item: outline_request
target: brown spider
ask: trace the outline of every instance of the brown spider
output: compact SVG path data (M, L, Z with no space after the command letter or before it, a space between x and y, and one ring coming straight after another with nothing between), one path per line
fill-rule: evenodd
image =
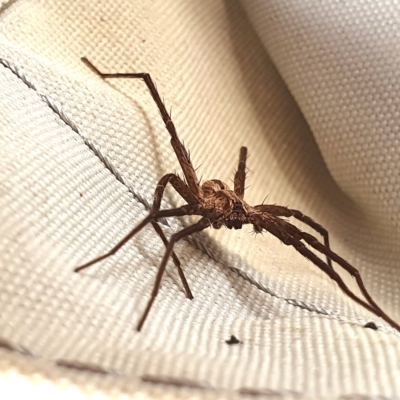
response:
M287 245L293 246L298 252L308 259L339 285L345 294L368 310L384 320L400 332L400 325L390 318L375 302L366 290L358 270L330 249L328 233L323 227L297 210L277 205L264 205L251 206L244 201L247 147L241 147L238 168L234 178L234 190L229 189L227 184L217 179L209 180L200 185L188 153L178 137L173 123L149 74L145 73L102 73L85 58L81 58L83 62L102 78L130 78L143 79L147 86L160 112L166 127L171 137L171 143L183 171L185 181L176 174L166 174L159 181L154 194L154 199L150 214L108 252L76 268L77 272L113 255L128 241L150 222L166 247L156 278L150 298L136 329L140 332L158 292L163 274L171 255L177 268L188 299L194 299L185 277L178 258L173 250L175 243L184 237L211 227L218 229L224 226L230 229L241 229L244 224L252 224L255 232L259 233L265 230ZM166 217L176 217L196 214L202 218L196 223L173 234L168 242L157 220ZM187 204L177 208L166 210L159 210L165 187L169 182ZM338 264L355 278L358 286L367 301L361 299L350 290L332 267L332 260ZM313 236L302 231L281 217L293 217L310 226L324 237L324 245ZM327 262L323 261L302 242L307 244L327 257Z

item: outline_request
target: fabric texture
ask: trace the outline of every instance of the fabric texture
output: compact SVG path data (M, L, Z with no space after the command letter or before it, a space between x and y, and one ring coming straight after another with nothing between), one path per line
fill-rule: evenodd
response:
M231 184L241 145L249 148L246 201L252 205L263 203L288 205L312 217L329 230L332 249L358 268L374 300L394 319L400 321L399 226L399 56L400 6L394 1L321 2L314 0L171 1L1 1L0 59L1 101L0 190L0 388L5 398L39 395L43 398L205 398L398 398L400 394L400 333L349 299L313 264L268 234L254 236L247 227L239 231L208 230L175 246L195 298L188 301L172 261L142 332L136 332L135 327L147 303L164 248L151 226L142 230L114 256L78 274L73 268L106 252L147 215L157 183L163 174L181 170L156 106L143 82L131 80L101 80L79 60L86 55L103 72L149 72L155 81L199 173L205 179L217 178ZM168 236L196 219L171 218L163 228ZM177 194L169 188L161 205L167 209L184 203ZM335 266L352 289L357 290L354 281ZM241 343L228 345L231 334ZM378 330L363 327L373 321Z

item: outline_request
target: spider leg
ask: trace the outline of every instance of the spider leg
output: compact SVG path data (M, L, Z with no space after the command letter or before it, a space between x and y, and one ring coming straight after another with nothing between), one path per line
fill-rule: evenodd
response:
M325 247L330 248L328 231L322 226L309 217L303 214L301 211L282 206L276 205L266 205L262 204L254 207L257 211L264 212L274 215L278 217L284 216L285 217L293 217L304 223L312 228L320 234L323 238ZM332 269L332 263L331 258L327 256L327 263Z
M394 328L400 332L400 325L393 320L380 308L376 304L366 290L364 286L358 271L339 256L326 247L311 235L301 231L296 227L286 221L276 218L262 218L261 226L282 241L285 245L291 245L301 254L312 262L333 280L334 280L345 294L354 301L384 320ZM315 254L306 247L301 241L303 239L310 245L322 253L329 256L332 260L336 262L352 275L356 277L357 282L362 292L368 301L368 303L356 296L347 286L339 275Z
M306 232L301 232L302 238L311 246L318 251L327 256L328 256L335 262L348 272L351 276L355 278L356 282L362 293L369 303L378 311L383 314L384 314L383 310L378 306L366 289L360 274L358 270L352 266L345 260L341 257L328 248L327 248L314 237ZM396 329L400 331L400 327L398 324Z
M95 73L104 79L109 78L124 78L143 79L152 97L158 108L167 129L171 137L171 144L175 152L184 174L188 185L194 196L198 199L202 199L202 191L194 168L191 162L190 157L188 152L178 137L174 124L169 115L154 83L149 73L101 73L87 58L83 57L81 60Z
M210 222L205 218L203 218L195 224L185 228L178 232L172 235L169 242L158 270L155 281L151 295L146 307L138 323L137 330L140 331L145 321L155 299L158 293L163 274L165 270L168 260L173 250L174 244L178 241L184 237L200 231L210 226Z
M194 298L187 281L182 268L181 265L180 261L175 252L173 250L172 254L172 258L174 263L177 268L179 276L184 287L186 295L187 298L192 299ZM151 223L154 229L161 239L166 247L168 246L168 241L161 227L157 222L153 221Z
M174 188L188 203L191 202L191 203L196 202L196 198L192 194L190 190L180 177L174 174L167 174L160 179L157 186L153 197L153 201L152 212L158 212L160 208L162 197L166 186L169 182ZM173 250L172 255L173 261L178 270L179 275L185 290L187 298L194 299L192 294L188 283L186 279L180 263L179 259ZM160 237L166 247L168 246L168 242L166 237L161 227L157 221L152 221L151 223L156 232Z
M246 173L245 168L246 170L246 166L247 148L245 147L241 147L239 157L238 171L235 173L234 182L234 191L237 196L241 199L245 198L244 197L244 196Z
M163 210L155 212L152 212L145 218L121 240L108 252L74 269L75 272L78 272L107 258L114 254L128 241L145 226L149 223L159 218L177 216L192 215L196 213L196 210L193 206L185 205L178 208L167 210Z

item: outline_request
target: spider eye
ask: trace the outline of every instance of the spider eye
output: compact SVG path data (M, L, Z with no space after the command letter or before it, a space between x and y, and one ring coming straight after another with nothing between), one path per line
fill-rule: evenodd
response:
M241 202L237 201L235 201L233 205L233 211L238 212L244 212L244 210Z

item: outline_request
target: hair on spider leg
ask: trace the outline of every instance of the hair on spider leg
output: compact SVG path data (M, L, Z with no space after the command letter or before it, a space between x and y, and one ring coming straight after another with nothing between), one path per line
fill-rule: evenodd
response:
M264 205L266 198L267 200L268 195L268 193L264 198L261 204L262 205Z
M256 229L253 229L249 232L255 237L258 235L264 236L264 232L260 232L255 230Z
M183 172L183 179L175 173L169 173L161 177L155 189L150 213L108 252L76 268L76 273L113 255L147 225L151 224L165 245L165 249L148 302L137 326L137 331L141 330L156 298L168 260L172 258L186 292L186 297L192 299L193 297L178 258L173 250L175 243L187 236L211 227L217 230L224 226L229 229L241 229L244 224L251 224L255 233L269 232L285 245L291 247L332 279L348 297L375 315L381 318L400 333L400 325L386 314L376 303L365 287L359 271L336 253L331 250L327 230L308 216L298 210L274 204L249 205L244 199L246 172L247 147L240 147L238 168L234 176L234 186L233 190L225 183L218 179L207 180L200 184L188 152L178 137L175 126L169 115L152 79L148 73L102 73L87 60L83 60L94 72L104 79L113 78L127 78L140 79L144 81L159 111L165 126L170 135L170 142ZM181 217L188 215L201 217L198 221L172 234L168 241L158 221L160 218ZM183 206L171 209L160 210L161 200L169 183L186 202ZM354 277L364 299L352 292L332 266L334 262ZM307 225L323 237L323 244L312 235L299 229L285 218L293 218ZM327 257L325 262L320 255Z

